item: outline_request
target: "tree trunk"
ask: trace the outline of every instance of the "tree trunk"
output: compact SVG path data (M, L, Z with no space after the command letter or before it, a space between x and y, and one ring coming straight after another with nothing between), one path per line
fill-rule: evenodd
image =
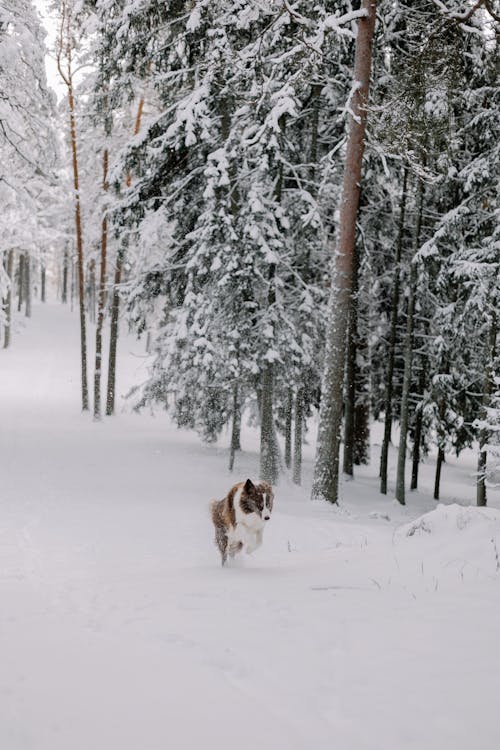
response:
M287 397L287 405L285 419L285 467L290 468L292 461L292 427L293 405L293 391L289 387Z
M370 458L370 406L365 394L358 392L355 408L354 421L354 465L368 465Z
M111 309L109 357L108 364L107 398L106 401L106 415L110 416L114 413L115 405L116 371L116 358L118 335L119 311L120 300L119 293L119 286L121 282L121 278L125 252L125 248L121 243L117 252Z
M417 270L415 257L419 247L422 218L423 196L423 183L419 179L417 191L417 212L412 255L410 266L409 293L407 315L407 324L404 354L404 371L401 401L400 424L400 437L398 455L396 486L396 498L403 506L405 503L405 473L409 416L409 401L412 373L414 316L417 276Z
M486 406L493 388L493 367L496 356L497 322L495 313L493 313L491 326L488 341L488 348L486 358L485 378L483 388L482 409L484 416ZM485 447L488 441L489 435L487 429L482 429L479 436L479 450L477 470L476 496L477 506L483 507L487 505L486 471L487 469L487 452Z
M427 358L423 357L422 366L419 381L419 394L421 397L421 401L416 411L414 436L412 458L412 473L410 489L415 490L418 486L418 478L421 450L423 422L423 401L426 385L427 363Z
M25 257L24 270L24 286L25 308L25 316L30 318L32 313L32 301L31 278L31 259L29 255Z
M274 367L272 363L268 362L264 367L262 375L261 418L260 461L260 478L274 485L278 476L278 461L277 448L274 433L273 402L273 391Z
M404 171L397 240L396 245L393 284L391 309L389 339L387 358L384 429L384 434L382 443L380 465L380 490L381 494L387 494L387 473L389 444L391 443L393 383L396 340L400 290L400 266L404 235L407 192L408 169L406 167Z
M478 456L477 471L476 497L477 505L484 508L487 504L486 477L487 461L487 451L482 449L481 442Z
M343 473L353 478L355 419L356 385L356 356L357 334L357 293L358 289L357 278L358 263L355 250L353 262L352 281L352 290L349 313L347 343L345 385L344 435Z
M304 393L303 388L300 387L297 392L295 403L294 446L293 457L293 466L292 479L295 484L300 485L301 483L302 456L303 428L303 405Z
M119 287L121 283L125 254L125 245L121 241L117 251L115 267L110 323L110 335L107 388L106 409L106 415L109 416L113 415L115 408L116 372L116 357L118 337L118 331L120 300ZM144 96L142 96L139 102L133 131L134 135L138 134L140 130L144 104ZM126 177L126 184L128 188L131 184L131 175L129 172Z
M63 260L63 276L62 291L62 295L61 299L62 303L66 304L68 299L68 252L67 245L65 245Z
M339 446L342 410L346 336L354 256L356 224L358 210L366 125L372 49L376 11L376 0L362 0L362 7L368 14L359 20L355 54L354 80L359 83L352 98L349 126L336 250L332 259L331 287L329 299L328 323L319 430L312 497L338 503Z
M42 263L41 270L41 302L45 303L46 301L46 270L44 265Z
M81 381L82 410L89 410L89 401L87 371L87 357L86 334L84 268L83 241L80 196L79 173L74 94L73 88L71 11L63 0L61 8L61 22L57 60L59 72L68 89L68 103L74 191L78 278L80 330ZM62 55L65 55L66 71L62 68Z
M25 258L24 254L20 254L18 261L18 302L17 311L20 313L24 299L25 283L25 271L24 267L25 263Z
M14 252L11 248L8 252L7 259L6 272L10 281L4 308L5 314L4 338L3 347L5 349L9 347L11 339L12 315L12 295L13 279L14 257Z
M442 465L444 461L445 455L444 449L440 447L438 450L438 453L436 465L435 479L434 490L434 499L439 501L440 491L440 485Z
M239 388L237 382L233 387L233 398L232 421L232 427L230 449L229 470L232 471L234 467L235 454L237 450L241 450L240 436L241 432L241 413L239 401Z
M101 250L100 269L99 290L96 335L95 362L94 387L94 419L101 419L101 384L102 362L102 333L104 320L106 296L106 272L107 250L107 218L105 210L101 224ZM103 154L103 179L102 186L104 195L108 189L108 149L105 148Z
M415 418L415 424L414 439L412 455L412 471L410 489L414 490L418 488L418 474L420 459L420 454L422 435L423 414L421 408L418 407Z
M72 260L71 267L71 279L70 302L70 308L72 313L74 309L74 302L76 286L75 279L76 281L75 264L74 260Z
M89 264L88 271L87 303L87 309L90 322L95 324L96 320L96 264L94 259L92 259Z

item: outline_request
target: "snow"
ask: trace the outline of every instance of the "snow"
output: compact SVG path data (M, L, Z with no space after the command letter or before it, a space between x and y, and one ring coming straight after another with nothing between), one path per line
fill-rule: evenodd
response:
M0 353L0 748L7 750L165 750L196 750L235 746L242 750L267 749L425 750L494 750L500 741L497 701L500 685L500 575L494 547L500 548L500 492L490 490L488 509L465 508L474 499L474 454L447 460L443 470L444 505L431 500L433 460L422 466L421 493L409 493L406 509L377 493L378 445L374 430L373 464L358 471L356 481L343 482L341 508L308 501L314 443L306 447L303 490L283 479L276 490L275 509L260 550L223 570L213 543L207 507L209 499L222 496L234 482L257 473L257 433L248 427L243 436L245 452L237 457L234 477L226 470L228 435L217 446L203 447L195 435L174 428L164 413L136 415L121 399L118 416L99 423L79 413L78 316L57 304L35 305L33 319L16 327L12 349ZM144 378L146 363L143 343L124 337L120 341L119 394Z

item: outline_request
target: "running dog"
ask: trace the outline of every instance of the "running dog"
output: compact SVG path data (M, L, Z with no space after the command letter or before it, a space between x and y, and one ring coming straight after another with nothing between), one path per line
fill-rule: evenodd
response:
M211 501L210 506L211 515L215 530L215 542L220 552L223 567L228 557L232 558L244 548L246 553L250 554L262 544L264 527L271 516L274 497L272 487L267 483L262 481L254 483L248 478L245 482L241 482L232 487L224 499Z

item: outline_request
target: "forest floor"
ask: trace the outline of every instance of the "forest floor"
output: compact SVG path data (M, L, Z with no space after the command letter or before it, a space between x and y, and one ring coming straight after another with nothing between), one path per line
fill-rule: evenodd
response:
M314 441L306 447L304 488L297 488L284 476L276 491L275 510L260 551L222 570L212 539L206 501L224 495L233 482L258 472L256 431L246 427L233 478L227 470L227 435L215 446L202 446L196 435L173 428L165 414L133 414L121 395L118 415L97 424L79 410L78 315L57 304L36 305L32 320L18 323L11 350L0 352L0 749L7 750L213 750L236 747L240 750L448 750L496 750L500 745L500 562L500 493L491 491L489 510L466 509L474 500L474 454L448 459L442 475L443 504L432 501L433 456L422 466L420 491L409 493L406 509L377 492L378 426L373 429L373 464L358 471L356 481L343 482L341 508L308 501ZM124 335L120 342L118 391L122 395L145 376L144 344ZM430 511L412 535L408 524Z

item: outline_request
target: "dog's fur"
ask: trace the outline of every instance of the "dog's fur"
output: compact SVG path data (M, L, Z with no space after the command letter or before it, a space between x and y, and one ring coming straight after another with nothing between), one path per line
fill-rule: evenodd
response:
M248 479L233 486L224 499L211 501L210 506L211 515L215 530L215 542L221 554L222 566L226 563L228 555L232 558L244 548L248 555L260 546L262 542L264 526L271 516L274 497L271 485L262 481L255 483Z

